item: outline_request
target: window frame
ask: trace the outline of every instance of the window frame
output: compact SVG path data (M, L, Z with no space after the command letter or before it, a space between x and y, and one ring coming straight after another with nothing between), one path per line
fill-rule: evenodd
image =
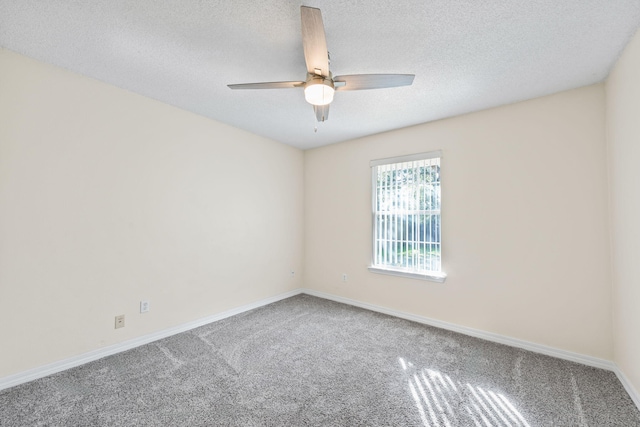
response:
M371 193L371 260L368 270L373 273L397 276L443 283L446 279L447 275L442 270L442 263L440 271L433 271L421 272L408 270L400 268L393 268L374 265L374 261L376 258L376 214L378 186L377 167L385 165L438 158L441 169L442 167L442 150L433 151L401 156L379 159L370 161L371 175ZM440 199L440 255L442 260L442 199ZM442 185L440 180L440 191L442 191Z

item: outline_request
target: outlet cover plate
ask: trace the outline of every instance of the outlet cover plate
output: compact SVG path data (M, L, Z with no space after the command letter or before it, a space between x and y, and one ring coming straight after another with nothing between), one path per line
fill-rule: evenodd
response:
M150 304L148 300L144 300L140 301L140 313L145 313L149 311L150 309Z
M115 317L115 329L122 328L125 326L125 315L123 314L124 315L119 315Z

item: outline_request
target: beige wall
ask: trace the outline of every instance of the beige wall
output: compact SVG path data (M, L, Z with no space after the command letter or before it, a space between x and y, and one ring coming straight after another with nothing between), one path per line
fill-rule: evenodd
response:
M638 32L626 48L606 83L607 135L611 187L612 261L613 259L614 357L616 363L635 388L636 393L640 393L640 168L640 34Z
M610 273L603 85L595 85L534 100L319 148L305 152L305 287L398 310L605 359L612 359ZM444 284L370 273L371 223L370 160L427 151L443 149L443 269L449 276ZM348 273L348 282L341 282L341 273Z
M0 49L0 343L4 343L0 361L0 377L196 319L302 286L394 309L606 359L613 358L605 130L605 91L601 84L499 108L386 133L304 152ZM443 149L443 208L445 284L370 273L370 159ZM638 389L640 385L638 332L640 328L637 252L640 239L640 193L634 171L640 160L637 113L640 109L640 41L637 35L606 84L615 281L615 360ZM126 313L126 328L113 330L113 316ZM152 312L138 315L139 300L150 299ZM296 279L289 278L289 269L296 269Z
M0 348L0 377L263 299L301 286L303 222L303 153L298 150L54 67L0 49ZM126 328L114 331L114 315L126 314ZM151 300L151 312L140 315L138 305L142 298ZM289 278L290 267L296 269L299 277Z

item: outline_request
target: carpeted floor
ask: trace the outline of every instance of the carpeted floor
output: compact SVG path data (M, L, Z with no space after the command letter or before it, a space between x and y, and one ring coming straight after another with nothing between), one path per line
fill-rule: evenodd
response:
M613 373L493 343L310 296L300 295L76 368L0 392L0 426L365 426L640 426L640 414Z

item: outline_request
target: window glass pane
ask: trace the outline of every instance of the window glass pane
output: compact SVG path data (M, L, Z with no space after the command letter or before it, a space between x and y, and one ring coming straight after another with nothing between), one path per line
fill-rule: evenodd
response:
M390 268L412 272L441 272L441 253L440 204L441 200L440 177L440 157L434 157L427 153L425 159L378 165L373 167L374 185L373 194L374 224L373 267Z

